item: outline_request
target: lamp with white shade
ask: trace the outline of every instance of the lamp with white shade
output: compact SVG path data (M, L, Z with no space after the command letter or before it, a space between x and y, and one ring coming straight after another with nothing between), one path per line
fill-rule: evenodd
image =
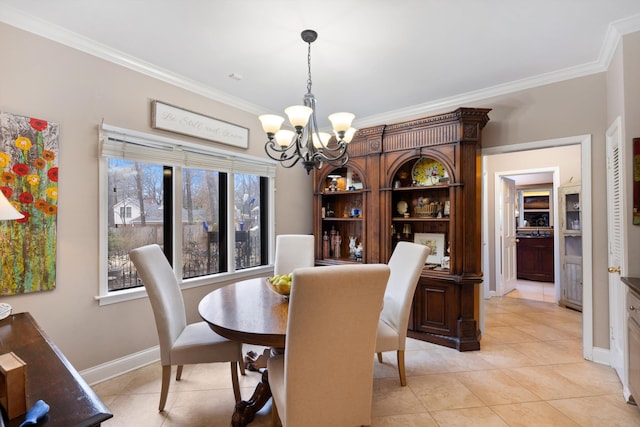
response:
M9 201L5 196L4 193L0 192L0 220L12 220L21 219L25 216L17 210L15 208Z
M24 215L17 210L15 208L0 190L0 220L14 220L24 218ZM10 304L4 303L0 303L0 319L6 318L11 314L12 308Z

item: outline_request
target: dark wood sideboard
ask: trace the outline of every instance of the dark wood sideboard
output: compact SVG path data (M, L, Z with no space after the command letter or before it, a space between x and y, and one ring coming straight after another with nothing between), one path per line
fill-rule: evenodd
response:
M517 241L517 278L521 279L545 282L554 282L554 241L553 236L540 237L532 236L518 236Z
M46 402L50 407L47 417L37 424L49 427L80 427L97 426L113 416L90 387L40 327L29 313L19 313L0 320L0 354L12 352L26 363L26 405L28 410L40 399ZM7 426L19 426L24 419L24 415L8 421Z

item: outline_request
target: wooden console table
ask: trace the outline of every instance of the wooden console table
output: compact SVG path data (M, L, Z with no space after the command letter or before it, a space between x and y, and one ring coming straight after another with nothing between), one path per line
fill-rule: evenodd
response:
M26 405L28 411L40 398L50 406L49 414L37 424L49 427L81 427L98 426L113 416L90 387L40 327L29 313L19 313L0 320L0 354L13 352L26 363ZM6 425L10 427L17 426L25 419L23 415L9 421Z

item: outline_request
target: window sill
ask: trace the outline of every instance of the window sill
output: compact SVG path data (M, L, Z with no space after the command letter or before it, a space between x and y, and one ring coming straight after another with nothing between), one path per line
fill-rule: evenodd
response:
M223 286L230 283L254 277L266 276L273 273L273 266L259 266L257 267L244 269L230 273L224 273L213 276L200 277L184 280L181 284L181 290L216 284ZM147 297L147 293L145 287L138 287L132 289L117 291L104 295L99 295L95 297L101 306L124 302Z

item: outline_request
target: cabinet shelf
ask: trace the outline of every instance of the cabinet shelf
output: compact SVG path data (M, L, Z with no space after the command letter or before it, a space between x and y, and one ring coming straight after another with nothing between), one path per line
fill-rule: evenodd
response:
M427 277L431 276L436 277L448 277L450 274L450 270L445 268L438 267L432 268L427 268L426 265L423 271L422 276Z
M317 194L323 196L350 196L352 195L361 194L367 191L366 189L360 189L358 190L336 191L331 191L316 193Z
M328 222L337 221L335 222L342 221L363 221L364 218L362 217L357 218L349 217L326 217L321 220L326 221L330 221Z
M417 191L427 191L432 190L447 189L451 187L451 185L449 184L439 184L441 185L425 186L417 186L401 187L397 187L390 189L394 192L413 191L419 190Z
M338 265L343 264L360 264L362 263L358 262L351 258L328 258L326 259L316 259L314 263L318 266Z
M393 216L392 221L397 222L442 222L442 221L446 222L451 221L449 217L436 218L438 217L411 217L407 218L401 217L394 217Z

